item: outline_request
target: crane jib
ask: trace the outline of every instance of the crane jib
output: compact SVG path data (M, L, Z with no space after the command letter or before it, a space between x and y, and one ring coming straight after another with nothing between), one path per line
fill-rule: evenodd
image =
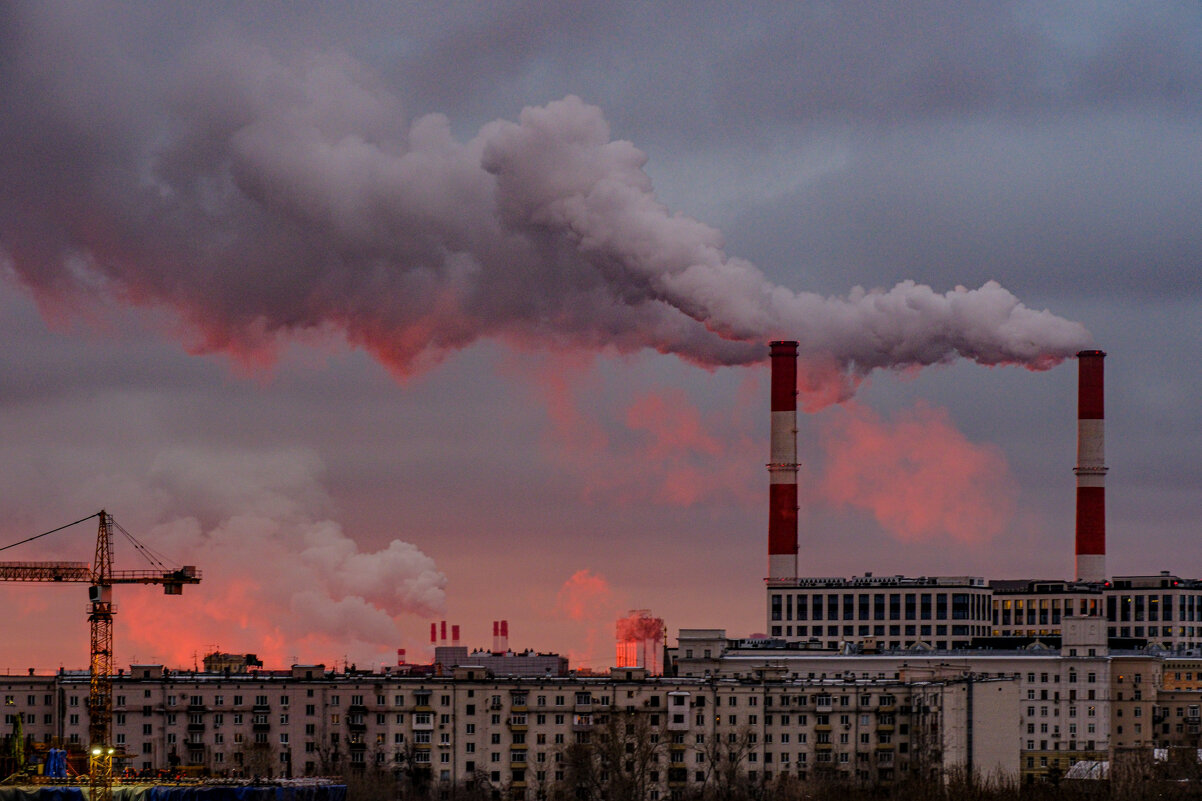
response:
M112 585L117 584L160 584L168 595L181 595L183 584L199 584L202 573L193 565L171 570L156 559L151 559L158 569L114 571L112 567L111 529L115 527L130 539L144 556L150 556L149 551L113 521L112 516L103 511L75 523L98 517L99 521L94 560L91 565L85 562L0 562L0 581L21 582L66 582L90 584L88 611L90 634L89 749L90 801L112 801L112 776L113 758L117 751L111 742L113 650L112 641L112 622L117 607L112 601ZM5 550L75 525L71 523L0 549Z

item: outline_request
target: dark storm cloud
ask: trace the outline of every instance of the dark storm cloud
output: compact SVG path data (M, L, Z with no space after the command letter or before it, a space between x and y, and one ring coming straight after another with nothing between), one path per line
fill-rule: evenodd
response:
M1027 293L1061 296L1121 292L1149 296L1199 293L1197 274L1202 257L1202 131L1198 120L1149 119L1129 114L1062 121L1039 126L997 123L912 127L878 138L854 137L856 155L846 167L829 173L790 194L744 211L740 223L761 234L755 249L788 248L802 264L823 274L822 285L832 291L851 275L876 283L911 275L938 285L956 281L975 283L994 277Z
M721 76L719 111L735 116L775 117L782 120L848 122L888 126L918 119L949 116L1063 114L1081 110L1192 102L1202 97L1202 55L1198 49L1200 25L1196 9L1181 3L1150 8L1116 4L1073 9L1058 4L918 2L897 4L879 3L808 4L764 27L756 47L727 55L715 71Z

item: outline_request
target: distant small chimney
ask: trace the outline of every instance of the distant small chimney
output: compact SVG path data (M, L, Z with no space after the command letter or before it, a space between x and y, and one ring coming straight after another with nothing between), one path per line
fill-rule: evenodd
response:
M432 622L430 632L430 640L432 644L437 644L437 623Z
M493 622L493 640L491 649L493 653L500 653L501 650L500 645L500 622L495 620Z
M397 648L397 666L404 666L406 663L406 649L402 648Z
M456 647L460 645L460 625L452 625L452 645Z
M441 639L444 643L447 639L447 623L444 619L441 623Z
M500 623L500 652L505 654L509 649L508 638L509 634L508 629L508 621L503 619Z

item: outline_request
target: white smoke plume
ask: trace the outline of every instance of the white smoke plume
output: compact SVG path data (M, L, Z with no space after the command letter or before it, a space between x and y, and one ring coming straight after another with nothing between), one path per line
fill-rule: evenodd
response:
M157 515L168 520L145 531L145 539L182 564L194 564L204 572L202 582L168 607L153 593L126 593L121 600L125 653L152 653L184 665L194 651L215 645L255 651L275 668L293 657L325 661L348 654L367 661L391 653L403 641L402 624L415 617L426 618L445 613L445 576L429 556L413 544L394 538L376 551L362 549L335 520L321 513L325 495L320 483L321 462L309 451L249 452L178 448L161 453L150 470L151 498L159 499ZM196 516L174 516L177 508L189 508Z
M103 116L60 73L40 71L35 45L20 39L0 72L0 99L11 112L1 126L0 255L45 304L101 292L131 303L172 308L197 336L193 348L261 359L287 335L335 329L399 374L411 374L482 338L624 352L649 348L710 366L763 360L768 338L800 339L804 390L822 402L846 398L870 370L935 364L959 358L1044 369L1089 344L1083 326L1027 307L997 283L942 293L908 281L886 290L853 289L847 297L824 297L775 286L751 263L725 253L721 233L658 202L644 166L648 157L628 141L614 140L601 110L572 96L485 125L467 142L458 141L440 114L407 121L397 100L360 64L334 53L283 60L229 36L190 52L162 83L132 86L126 73L91 88L106 99Z

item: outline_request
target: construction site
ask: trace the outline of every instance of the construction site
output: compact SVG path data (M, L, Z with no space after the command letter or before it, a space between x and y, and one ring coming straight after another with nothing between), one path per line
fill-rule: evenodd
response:
M131 756L113 736L113 677L125 673L113 669L113 618L118 609L112 597L115 584L160 585L166 595L181 595L184 585L200 583L202 575L195 566L173 567L114 521L111 515L103 511L2 548L6 550L96 519L97 533L93 562L0 562L0 582L87 583L90 663L87 675L87 741L63 733L35 738L25 733L26 712L16 710L14 695L5 696L7 723L12 727L3 740L0 774L7 777L0 786L0 801L53 798L68 801L85 798L89 801L156 801L169 798L182 801L202 796L210 801L272 799L291 801L343 801L346 786L318 779L263 781L262 776L211 778L206 772L182 767L177 757L164 769L135 771L129 764ZM113 531L123 535L150 567L119 571L113 568ZM55 692L42 693L42 702L49 708L61 703ZM37 703L37 694L26 693L26 703Z

